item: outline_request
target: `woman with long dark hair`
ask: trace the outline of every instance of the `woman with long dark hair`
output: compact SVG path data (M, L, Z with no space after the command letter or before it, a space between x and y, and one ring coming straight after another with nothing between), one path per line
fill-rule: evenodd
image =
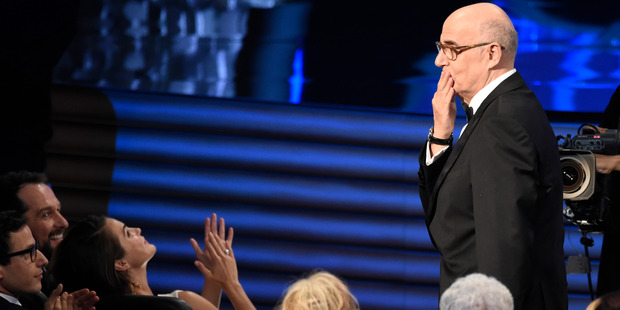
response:
M103 216L88 216L86 219L72 226L67 233L63 241L56 249L52 260L51 269L56 280L64 284L69 291L75 288L88 288L95 291L104 301L106 296L126 294L145 295L153 295L147 279L147 264L156 252L156 247L148 242L141 234L140 228L128 227L122 222L115 219ZM186 302L194 309L206 309L211 310L219 308L221 293L221 286L215 281L205 278L203 290L200 295L194 292L178 290L166 295L180 298ZM215 234L228 244L232 244L233 231L230 227L228 236L225 240L225 231L224 220L220 217L219 228L217 218L215 214L205 220L205 232ZM197 248L196 253L199 260L208 265L210 259L208 253ZM194 239L191 244L197 245Z

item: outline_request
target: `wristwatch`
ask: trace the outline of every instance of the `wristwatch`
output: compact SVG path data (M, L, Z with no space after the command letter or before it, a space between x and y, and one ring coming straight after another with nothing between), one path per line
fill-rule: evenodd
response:
M453 134L451 133L449 138L445 139L443 139L437 138L433 136L434 130L434 126L429 129L428 137L428 141L431 143L439 145L451 145L453 141Z

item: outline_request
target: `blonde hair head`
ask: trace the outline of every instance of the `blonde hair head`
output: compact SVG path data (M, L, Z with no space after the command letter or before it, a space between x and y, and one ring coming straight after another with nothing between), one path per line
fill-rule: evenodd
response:
M279 309L282 310L354 310L359 309L358 301L348 289L345 283L331 273L324 271L315 271L307 277L298 280L288 288Z

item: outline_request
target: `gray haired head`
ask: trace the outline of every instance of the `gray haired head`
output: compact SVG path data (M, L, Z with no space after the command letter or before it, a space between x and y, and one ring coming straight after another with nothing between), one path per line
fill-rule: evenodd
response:
M440 299L439 310L514 310L514 305L513 298L507 287L496 279L480 273L473 273L467 276L457 279L443 294Z

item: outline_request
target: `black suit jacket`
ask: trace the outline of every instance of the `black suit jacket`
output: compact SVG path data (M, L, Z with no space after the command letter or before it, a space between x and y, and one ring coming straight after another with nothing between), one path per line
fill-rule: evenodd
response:
M454 146L436 162L429 166L425 164L426 149L421 151L419 177L420 193L430 237L442 256L440 267L440 293L444 291L459 277L478 272L494 277L506 285L513 295L516 309L568 309L567 285L563 250L564 232L562 210L562 184L558 146L556 139L547 117L534 93L527 86L517 71L501 83L483 102Z
M2 297L0 297L0 309L5 310L22 310L29 309L12 303L11 303Z
M20 303L26 308L30 309L31 310L44 309L45 303L48 299L46 295L40 291L36 293L26 294L21 294L19 298Z

